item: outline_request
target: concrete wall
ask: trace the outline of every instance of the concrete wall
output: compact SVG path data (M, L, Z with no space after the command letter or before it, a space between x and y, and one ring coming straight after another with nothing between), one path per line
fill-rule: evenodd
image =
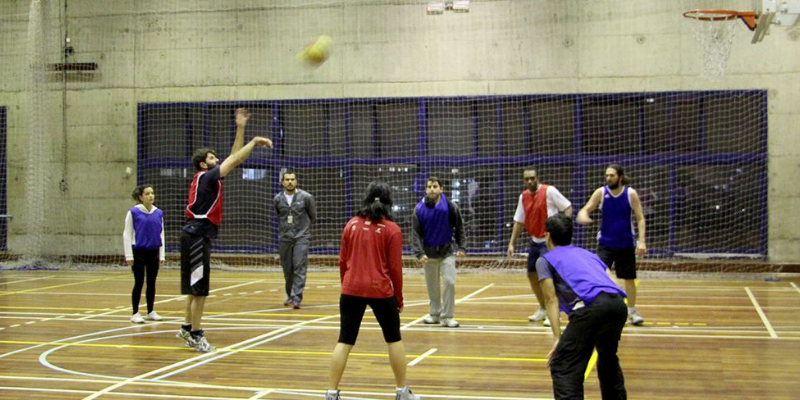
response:
M470 14L425 15L423 0L342 1L137 1L69 0L65 18L55 21L59 29L67 28L76 52L74 61L96 61L101 65L97 74L71 77L66 94L66 135L60 130L61 109L54 110L54 143L50 158L55 175L66 174L70 188L65 200L74 214L66 218L72 234L57 247L69 249L82 244L108 254L118 254L122 210L136 178L125 174L127 166L136 171L136 105L141 102L343 97L576 93L738 89L767 89L769 94L769 256L772 261L800 262L800 226L790 216L800 205L800 184L797 179L800 144L792 130L800 124L796 103L800 105L800 51L796 51L798 29L775 29L761 44L751 45L749 32L739 27L725 79L713 83L698 78L702 63L700 50L682 11L702 7L749 8L750 1L723 2L643 0L590 0L510 1L473 0ZM24 48L26 1L9 1L2 6L17 16L3 19L0 48L0 105L9 106L9 212L20 215L25 204L24 169L31 160L25 159L25 92L21 76L26 65ZM294 55L309 39L324 33L335 39L335 55L321 68L313 71L299 68ZM20 248L26 239L21 220L13 221L10 249ZM61 94L57 92L53 104L60 105ZM52 0L55 11L64 5ZM53 236L63 231L52 227Z

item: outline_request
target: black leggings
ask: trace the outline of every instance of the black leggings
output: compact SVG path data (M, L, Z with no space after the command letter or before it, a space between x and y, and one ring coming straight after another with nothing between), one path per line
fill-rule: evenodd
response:
M396 298L392 297L379 299L354 296L341 294L340 299L340 334L338 342L350 345L355 345L366 308L369 305L382 330L386 343L393 343L401 341L399 309L398 311Z
M135 279L131 297L133 314L139 313L139 304L146 271L147 283L146 298L148 314L153 311L156 289L156 280L159 269L159 250L150 251L133 249L134 260L132 270Z

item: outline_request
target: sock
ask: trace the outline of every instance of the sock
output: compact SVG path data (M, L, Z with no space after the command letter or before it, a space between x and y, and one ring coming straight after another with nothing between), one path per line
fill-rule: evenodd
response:
M335 395L339 394L340 391L337 389L328 389L327 394L331 395Z
M630 314L635 311L635 307L628 307L628 313Z
M396 388L396 392L400 394L401 393L407 392L409 388L410 387L406 386L402 388Z
M184 331L191 332L192 328L192 325L190 324L182 324L181 327Z
M195 331L191 331L190 333L193 338L198 338L204 336L204 331L202 330L199 330Z

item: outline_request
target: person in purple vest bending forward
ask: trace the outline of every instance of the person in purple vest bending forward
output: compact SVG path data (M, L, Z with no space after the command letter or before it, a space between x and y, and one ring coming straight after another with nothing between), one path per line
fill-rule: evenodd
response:
M154 310L154 304L156 289L156 280L159 270L165 259L165 247L164 224L163 212L154 205L155 192L151 185L142 185L135 188L132 194L133 198L138 204L130 209L126 215L123 236L124 252L126 264L131 267L134 277L134 285L132 291L132 314L129 320L133 323L145 323L139 312L139 304L146 275L147 283L146 295L147 311L146 319L156 321L163 320Z
M637 296L636 279L636 256L646 256L645 231L645 220L640 200L637 193L634 189L627 186L628 181L623 169L619 164L611 164L606 169L605 176L607 185L595 190L588 202L578 213L577 222L586 226L594 221L588 215L599 207L602 212L602 218L600 230L598 234L598 247L597 254L609 268L614 268L617 278L625 281L625 290L628 294L628 310L630 321L633 325L642 325L645 321L635 308ZM634 242L634 227L631 218L632 214L635 218L638 230L638 242Z
M594 349L597 351L597 370L603 399L627 399L624 378L617 354L619 340L626 322L627 312L624 300L626 295L606 273L606 265L596 254L571 245L573 231L572 218L557 213L546 220L546 244L549 251L537 260L536 267L546 304L546 308L555 342L547 357L552 379L555 399L584 399L584 374ZM560 310L569 315L569 323L562 335L558 315Z

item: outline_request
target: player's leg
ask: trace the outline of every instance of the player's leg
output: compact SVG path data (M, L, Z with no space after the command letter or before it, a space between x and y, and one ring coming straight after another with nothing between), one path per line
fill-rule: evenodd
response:
M572 311L569 316L570 320L559 341L550 366L555 399L582 399L584 387L584 374L594 349L596 330L599 321L590 311L591 306Z
M191 251L196 243L200 238L189 234L183 231L180 238L181 256L181 273L180 277L181 290L181 294L186 295L184 322L176 335L179 339L183 340L187 347L194 347L194 342L191 338L192 322L192 311L193 296L191 296L191 265L190 261L191 257Z
M278 251L284 276L286 299L284 303L285 306L289 306L293 305L293 299L291 298L293 269L293 257L292 257L294 245L294 241L284 240L280 240Z
M550 326L550 322L547 318L543 292L540 285L537 271L535 266L537 259L547 252L546 243L538 243L531 241L527 264L527 275L531 288L534 293L539 304L539 309L532 315L528 317L529 321L535 322L544 320L544 326Z
M329 380L329 392L332 390L338 391L338 387L345 368L349 354L357 339L361 323L367 304L367 299L359 297L346 295L340 295L340 300L339 304L340 312L340 332L338 342L334 350L331 360Z
M145 276L145 263L144 258L140 251L136 250L133 250L134 257L133 264L131 267L134 277L134 285L132 289L131 295L132 313L130 319L131 323L143 323L144 321L139 312L139 306L142 288L144 284Z
M201 266L192 270L192 276L190 281L193 300L191 312L192 316L191 322L192 326L191 337L196 343L194 347L198 352L211 352L217 349L208 343L202 325L202 320L206 298L209 294L210 290L210 253L211 241L207 238L202 238L202 249Z
M624 384L624 377L617 354L618 345L627 317L627 309L621 296L617 295L601 294L592 305L598 312L602 312L603 326L599 329L600 333L596 347L598 353L597 364L598 375L603 399L626 399L626 390Z
M382 299L369 299L369 304L382 330L384 338L387 344L390 362L391 367L396 381L397 393L396 399L410 400L419 399L411 391L408 387L406 378L407 368L406 354L402 340L400 329L400 318L396 300L394 297Z
M154 311L154 307L156 291L156 281L159 270L159 251L150 251L147 257L146 272L146 280L147 284L146 293L147 311L148 309L147 319L156 321L160 321L162 318Z
M427 290L429 297L429 311L430 317L425 319L423 322L427 324L439 324L442 313L440 278L442 259L428 258L427 263L423 265Z
M309 242L308 238L298 239L294 246L292 255L293 261L293 273L291 279L292 284L291 287L290 298L293 302L296 308L298 309L303 299L303 293L307 276L308 260Z
M455 296L456 269L455 260L455 256L451 254L451 255L441 260L440 271L443 289L442 300L441 322L443 326L453 328L458 327L459 323L454 318Z
M616 273L618 278L624 280L625 291L627 295L627 303L630 322L635 325L641 325L644 321L643 317L639 314L635 307L637 303L637 292L636 281L637 277L636 268L635 247L620 249L615 249L617 253L616 258Z

